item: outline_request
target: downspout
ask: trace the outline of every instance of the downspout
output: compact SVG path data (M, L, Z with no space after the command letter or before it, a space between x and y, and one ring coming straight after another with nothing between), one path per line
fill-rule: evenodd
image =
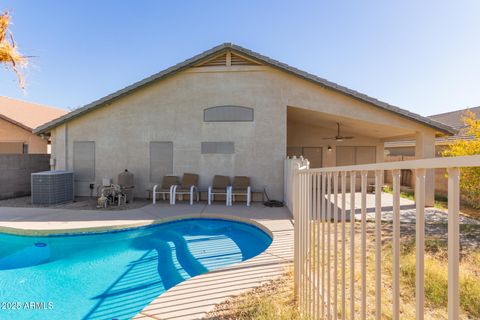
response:
M69 169L68 152L68 124L66 121L65 126L65 145L64 150L65 148L65 157L64 155L65 161L65 170L67 170Z

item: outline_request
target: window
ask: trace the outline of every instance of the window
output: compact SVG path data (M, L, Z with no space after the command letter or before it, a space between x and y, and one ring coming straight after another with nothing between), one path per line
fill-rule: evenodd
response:
M173 174L173 142L150 142L150 182L157 183L161 183L163 176Z
M73 150L73 167L75 175L75 180L85 182L91 182L95 180L95 142L91 141L74 141Z
M24 143L23 145L22 152L23 150L23 154L28 154L28 144Z
M204 110L204 122L248 122L254 120L254 111L252 108L240 106L219 106L215 107L208 108Z
M234 146L234 142L202 142L201 145L201 153L204 154L234 154L235 151Z

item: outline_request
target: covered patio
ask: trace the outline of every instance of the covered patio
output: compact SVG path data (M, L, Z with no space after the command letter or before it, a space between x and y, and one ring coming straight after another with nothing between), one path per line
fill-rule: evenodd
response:
M416 115L409 113L409 119L403 118L396 114L382 110L363 110L345 109L341 105L332 108L318 107L287 107L287 156L302 156L310 161L310 168L317 168L366 164L384 162L384 144L388 142L410 139L416 141L415 155L417 159L430 158L435 158L435 137L446 133L428 127L428 124L413 121ZM426 200L427 207L434 204L434 196L433 192L434 178L433 170L427 170L426 184L433 187L427 189ZM369 183L373 183L374 178L371 172L369 178Z

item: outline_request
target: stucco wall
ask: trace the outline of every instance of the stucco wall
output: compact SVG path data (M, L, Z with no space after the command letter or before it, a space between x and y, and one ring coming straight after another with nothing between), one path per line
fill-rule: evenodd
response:
M57 169L72 168L73 141L95 141L96 153L95 163L97 185L103 177L112 177L115 181L118 174L126 168L135 174L136 196L145 196L145 189L154 184L149 179L149 141L174 141L174 173L180 175L186 172L200 173L200 184L203 188L209 185L214 174L237 175L251 176L253 189L262 189L266 187L271 197L281 199L283 192L283 162L286 146L286 106L281 101L281 93L270 81L267 73L260 72L218 73L185 73L141 89L134 94L115 101L112 105L96 110L57 128L52 134L52 153L57 162ZM255 118L253 122L203 122L203 108L219 105L236 105L252 107L255 111ZM201 141L233 141L235 145L235 154L200 154ZM77 186L78 194L87 196L90 192L87 183ZM64 160L65 148L68 155L67 164ZM68 145L63 144L67 135Z
M52 131L52 154L57 163L57 169L73 169L73 141L95 141L96 147L95 154L96 184L104 177L114 178L126 168L135 174L136 196L145 196L145 189L153 184L149 179L149 141L174 141L174 173L180 175L185 172L200 173L200 185L205 188L211 181L214 174L251 176L253 188L258 190L266 187L271 198L283 199L283 160L286 154L287 138L287 105L372 121L413 132L430 129L362 102L344 96L285 73L266 67L234 66L228 67L207 67L193 68L139 89L112 102L108 105L74 119ZM250 107L255 109L254 122L241 122L211 123L203 122L203 109L220 105L237 105ZM235 155L201 155L200 150L201 141L233 141L235 145ZM89 195L88 183L76 187L79 195ZM384 146L382 142L369 140L369 143Z
M47 154L47 141L18 126L0 118L0 142L11 142L28 143L28 150L30 154Z

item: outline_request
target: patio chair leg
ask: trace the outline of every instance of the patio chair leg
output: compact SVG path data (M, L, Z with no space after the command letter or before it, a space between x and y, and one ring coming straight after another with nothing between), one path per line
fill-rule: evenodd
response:
M232 187L230 187L229 190L229 206L232 206Z
M193 205L193 186L191 186L190 191L190 200L189 198L190 202L190 205Z
M152 193L153 204L156 204L156 192L157 186L156 184L153 188Z
M170 193L170 203L171 205L175 205L176 195L176 188L177 186L175 185L173 186L171 186Z

